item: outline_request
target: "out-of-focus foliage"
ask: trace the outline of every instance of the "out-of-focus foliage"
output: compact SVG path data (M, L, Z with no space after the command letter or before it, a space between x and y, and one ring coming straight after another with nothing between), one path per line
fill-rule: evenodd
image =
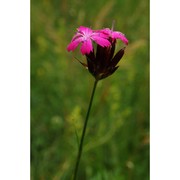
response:
M74 56L82 60L86 60L78 52L72 53L67 53L66 48L78 26L83 25L96 29L106 27L111 28L112 21L115 20L115 30L123 32L129 40L129 44L122 59L119 64L119 69L111 76L106 79L99 82L95 96L86 134L83 153L78 174L79 180L149 180L149 2L140 0L100 0L96 1L90 0L83 1L79 0L32 0L31 3L31 180L70 180L72 175L75 163L78 146L77 136L80 137L93 83L93 77L75 60Z

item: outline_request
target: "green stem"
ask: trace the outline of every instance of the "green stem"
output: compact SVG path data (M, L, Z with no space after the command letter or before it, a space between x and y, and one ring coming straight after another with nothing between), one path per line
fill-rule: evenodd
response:
M78 169L79 165L82 152L83 148L83 143L85 135L87 125L90 112L94 96L95 91L97 84L98 80L95 80L91 96L88 109L86 116L85 122L84 125L82 134L80 143L77 157L76 164L74 172L73 180L76 180Z

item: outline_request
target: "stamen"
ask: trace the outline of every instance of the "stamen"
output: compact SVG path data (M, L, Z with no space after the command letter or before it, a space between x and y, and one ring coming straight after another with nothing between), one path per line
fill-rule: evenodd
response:
M111 31L114 31L115 20L113 20L112 23Z

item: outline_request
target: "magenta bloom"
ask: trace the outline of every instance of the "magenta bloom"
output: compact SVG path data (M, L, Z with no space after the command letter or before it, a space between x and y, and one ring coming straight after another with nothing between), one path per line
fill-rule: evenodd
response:
M127 45L128 45L128 40L123 33L122 33L118 31L113 31L108 28L106 28L102 30L99 30L99 32L103 33L109 36L112 40L113 41L117 39L123 40L122 41L123 43Z
M88 54L93 51L93 48L92 41L94 41L99 45L103 47L107 47L111 45L111 43L107 40L109 37L110 36L106 33L99 31L94 31L87 27L81 26L77 29L77 33L75 34L67 48L68 51L74 51L81 42L81 46L80 50L83 55Z
M86 56L86 63L82 62L78 60L94 77L97 81L106 78L111 75L117 70L119 66L118 64L124 55L126 46L125 46L119 50L115 53L117 39L119 39L126 45L128 45L128 40L123 33L122 33L118 31L113 31L113 26L111 30L108 28L103 29L99 30L93 30L87 27L81 26L77 29L77 32L73 37L70 43L67 48L68 51L72 51L76 49L79 44L81 44L80 50L82 54ZM91 42L95 42L94 44Z

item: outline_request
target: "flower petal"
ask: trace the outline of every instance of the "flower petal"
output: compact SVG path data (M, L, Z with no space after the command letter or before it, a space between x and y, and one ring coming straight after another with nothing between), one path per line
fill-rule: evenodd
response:
M99 45L103 47L106 47L111 45L111 43L106 39L99 36L95 36L95 35L90 38L93 40Z
M73 41L78 38L82 37L82 34L81 34L77 32L73 37L71 41Z
M101 37L107 39L109 38L109 33L110 35L108 28L101 30L94 30L93 36L96 36Z
M82 54L82 55L87 54L88 54L93 51L92 41L89 39L85 40L87 41L82 42L82 45L80 49Z
M110 35L111 36L112 31L108 28L104 28L106 29L98 30L98 32L99 32L103 35L107 37L107 39Z
M71 43L67 46L67 50L70 51L71 51L75 50L77 46L78 46L81 41L82 43L82 38L76 38L75 40L71 41Z
M117 31L113 31L115 32L112 32L112 39L119 39L123 41L124 44L125 42L126 46L128 44L128 40L123 33Z
M81 26L77 29L79 33L86 35L91 35L93 33L92 29L89 28L84 26Z
M118 39L122 40L124 44L125 42L126 46L128 44L128 40L123 33L122 33L118 31L113 31L108 28L106 28L101 30L100 31L100 32L106 35L107 35L113 39L113 40Z

